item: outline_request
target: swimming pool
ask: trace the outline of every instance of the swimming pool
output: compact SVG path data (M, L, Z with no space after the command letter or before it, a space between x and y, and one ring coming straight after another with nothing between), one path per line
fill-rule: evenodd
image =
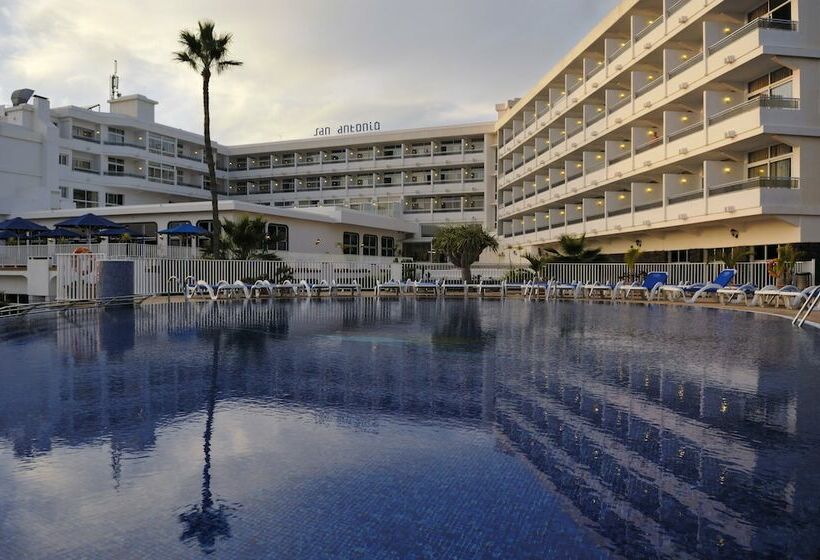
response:
M9 558L197 558L213 553L217 558L540 558L817 556L820 539L820 331L793 329L785 319L686 307L473 300L387 301L364 298L350 301L278 301L262 303L158 304L135 309L77 310L60 317L36 317L0 322L0 554Z

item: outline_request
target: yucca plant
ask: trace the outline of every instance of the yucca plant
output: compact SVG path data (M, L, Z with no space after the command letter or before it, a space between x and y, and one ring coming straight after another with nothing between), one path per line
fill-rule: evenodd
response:
M723 249L715 252L713 260L721 262L728 268L736 268L738 263L745 260L755 252L748 247L735 247L730 249Z
M432 242L432 249L444 255L453 265L460 267L465 282L472 282L471 265L478 260L482 252L487 249L497 252L498 242L496 238L487 232L479 224L444 226L436 234Z
M636 278L635 269L637 262L640 257L642 253L639 247L635 246L631 246L624 255L624 261L626 265L628 273L629 278L634 280Z

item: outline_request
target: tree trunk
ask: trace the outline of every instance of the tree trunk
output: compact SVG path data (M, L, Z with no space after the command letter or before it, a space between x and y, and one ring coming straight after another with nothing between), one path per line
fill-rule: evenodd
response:
M222 258L221 245L221 224L219 216L219 208L218 189L216 179L216 172L214 156L211 144L210 129L209 92L210 69L207 68L202 71L203 83L204 132L205 149L210 183L212 214L212 234L211 245L213 258L218 259Z
M462 275L462 279L467 283L471 283L472 279L471 270L470 264L465 264L461 267Z

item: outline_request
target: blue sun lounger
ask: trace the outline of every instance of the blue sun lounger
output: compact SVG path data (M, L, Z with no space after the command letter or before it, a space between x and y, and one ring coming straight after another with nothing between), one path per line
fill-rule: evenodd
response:
M717 290L724 288L732 281L736 274L736 269L731 268L722 270L715 278L712 282L699 283L682 286L663 286L661 289L667 296L670 301L675 301L679 296L682 301L687 301L686 296L691 294L691 299L688 300L689 303L694 303L701 297L712 294L717 294Z

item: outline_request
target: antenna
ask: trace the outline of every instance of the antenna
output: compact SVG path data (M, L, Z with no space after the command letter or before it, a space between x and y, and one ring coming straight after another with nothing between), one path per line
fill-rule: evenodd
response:
M110 78L110 97L112 100L121 97L121 93L119 91L119 78L117 74L117 60L114 60L114 72Z

